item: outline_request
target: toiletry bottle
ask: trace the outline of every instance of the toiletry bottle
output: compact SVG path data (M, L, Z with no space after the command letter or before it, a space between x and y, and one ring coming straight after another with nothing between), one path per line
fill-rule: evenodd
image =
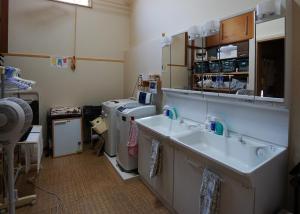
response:
M211 117L212 116L208 115L205 122L205 130L211 131L209 130L211 130L210 125L211 127Z
M223 124L217 121L215 123L215 134L219 135L223 135L224 129L223 125L221 125Z
M211 117L210 130L214 132L215 130L216 122L216 118L215 117Z

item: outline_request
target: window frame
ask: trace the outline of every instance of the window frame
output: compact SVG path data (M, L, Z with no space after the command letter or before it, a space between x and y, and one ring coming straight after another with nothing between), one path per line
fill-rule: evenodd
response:
M49 1L65 4L70 5L83 7L88 8L92 8L93 6L93 0L87 0L89 1L89 5L88 6L74 3L64 2L64 0L49 0Z

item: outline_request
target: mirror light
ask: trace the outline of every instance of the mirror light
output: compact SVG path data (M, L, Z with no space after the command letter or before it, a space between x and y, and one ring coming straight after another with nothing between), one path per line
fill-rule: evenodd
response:
M64 3L77 5L81 6L90 7L92 6L92 0L51 0L53 1L60 2Z

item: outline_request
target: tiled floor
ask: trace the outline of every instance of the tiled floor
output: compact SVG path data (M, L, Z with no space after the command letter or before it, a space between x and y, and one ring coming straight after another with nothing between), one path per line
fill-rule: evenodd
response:
M119 214L126 213L169 213L166 209L155 197L139 179L135 178L124 182L115 171L108 161L104 156L98 157L90 150L88 150L82 154L55 159L49 158L45 158L42 163L43 168L37 180L36 184L39 186L57 194L61 197L64 205L64 209L57 213L78 213L87 214L98 213L102 214L109 213L115 213ZM56 213L56 202L55 198L39 190L36 190L38 197L36 205L19 208L16 214L27 213L25 214L36 213Z

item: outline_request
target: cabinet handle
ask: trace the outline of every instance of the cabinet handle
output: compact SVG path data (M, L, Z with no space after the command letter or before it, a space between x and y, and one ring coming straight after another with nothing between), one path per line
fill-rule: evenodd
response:
M56 125L65 124L71 121L65 120L62 121L55 121L54 124Z
M202 168L202 166L196 163L189 159L186 160L188 164L195 168L200 169L198 168Z

